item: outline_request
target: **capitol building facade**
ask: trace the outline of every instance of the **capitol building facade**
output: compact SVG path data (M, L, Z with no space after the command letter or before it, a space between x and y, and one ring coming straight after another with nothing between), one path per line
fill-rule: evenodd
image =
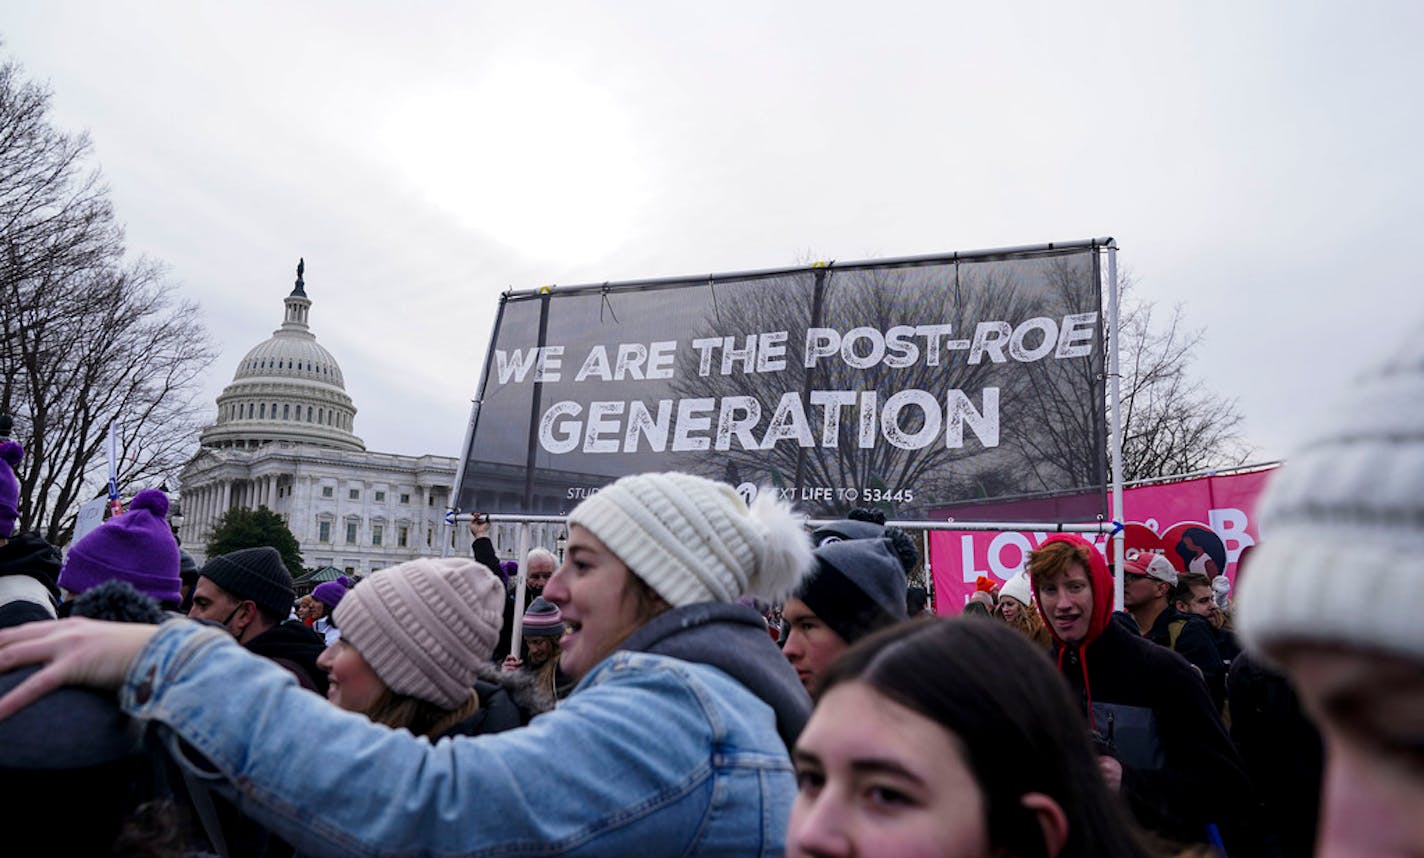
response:
M443 540L467 550L469 541L442 525L459 462L454 458L434 455L412 456L370 452L354 433L355 405L345 390L341 367L317 341L309 326L310 305L299 264L296 286L285 299L283 324L268 339L251 349L238 365L232 381L217 398L217 420L202 430L199 450L181 472L181 536L184 547L202 563L205 544L217 520L229 509L266 507L282 517L298 541L306 567L332 566L356 577L415 557L441 554Z

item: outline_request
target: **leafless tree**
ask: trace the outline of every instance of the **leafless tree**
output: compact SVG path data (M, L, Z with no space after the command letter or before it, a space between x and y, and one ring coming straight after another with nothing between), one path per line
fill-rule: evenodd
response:
M199 410L194 405L198 376L214 357L194 305L179 300L155 263L125 260L124 238L98 171L88 166L89 139L57 130L49 120L49 92L24 78L15 63L0 64L0 334L0 411L15 418L13 434L27 449L20 470L20 527L40 529L47 540L61 544L69 538L79 502L99 494L105 481L105 442L110 422L117 426L119 485L132 491L156 483L179 469L198 425Z
M1243 418L1234 399L1224 397L1190 373L1193 361L1204 341L1205 331L1187 326L1182 305L1175 305L1168 314L1158 314L1155 303L1138 298L1130 276L1122 278L1121 317L1122 336L1120 357L1124 481L1129 481L1245 464L1254 450L1241 437Z
M1078 383L1077 394L1059 396L1077 424L1090 427L1100 416L1083 390L1091 390L1099 361L1050 361L1031 377L1021 365L969 364L960 353L947 353L941 364L894 368L882 363L861 370L831 358L808 370L801 365L798 344L791 344L785 371L766 374L700 375L696 355L685 354L673 388L682 397L753 396L769 409L788 391L833 390L880 391L883 399L899 390L922 389L941 395L948 389L963 389L975 403L984 386L1000 387L1001 426L1006 436L1026 435L999 448L981 447L968 437L963 449L948 449L942 442L909 451L881 441L868 449L859 448L855 419L842 420L834 448L778 443L770 450L748 451L735 444L727 451L709 451L696 466L706 475L735 482L743 475L770 471L773 484L878 489L916 488L914 502L881 504L891 515L969 500L1056 491L1086 485L1076 481L1083 466L1065 468L1066 454L1041 437L1047 428L1028 395L1030 384L1059 387L1074 380L1063 375L1074 362L1091 366L1071 370L1091 380ZM969 337L978 322L1004 320L1014 323L1028 316L1072 312L1083 303L1065 293L1031 298L1012 264L979 263L930 269L922 267L849 270L828 275L818 324L835 328L864 325L884 331L893 325L938 322L952 323L957 336ZM804 331L814 315L812 289L773 279L718 286L717 313L697 335L739 335L772 330ZM902 429L910 434L922 428L924 417L915 408L902 412ZM817 514L831 514L853 503L802 503ZM1067 279L1073 270L1068 265L1053 269ZM1092 432L1082 447L1091 450Z

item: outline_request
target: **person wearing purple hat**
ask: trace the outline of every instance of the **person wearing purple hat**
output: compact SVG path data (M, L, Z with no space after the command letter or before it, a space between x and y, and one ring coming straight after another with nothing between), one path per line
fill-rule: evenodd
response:
M336 580L324 582L315 587L311 594L320 608L312 629L323 636L326 646L330 646L342 637L333 620L333 612L350 588L350 580L345 576L340 576Z
M60 552L36 531L15 533L19 515L20 486L14 470L22 460L24 452L19 443L5 440L0 446L0 628L41 620L55 618L60 594L55 581L60 569Z
M121 580L128 582L139 592L155 600L166 610L177 610L182 601L179 548L167 520L169 500L161 490L150 489L139 492L132 500L128 511L107 521L75 543L69 550L57 581L67 601L106 581Z

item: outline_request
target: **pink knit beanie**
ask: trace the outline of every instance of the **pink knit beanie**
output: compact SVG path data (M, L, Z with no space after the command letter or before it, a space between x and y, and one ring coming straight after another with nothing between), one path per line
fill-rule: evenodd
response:
M452 709L464 701L471 692L480 667L489 660L501 630L505 597L502 583L481 564L466 558L419 559L380 570L350 590L335 609L334 618L344 642L354 646L383 682L394 691Z

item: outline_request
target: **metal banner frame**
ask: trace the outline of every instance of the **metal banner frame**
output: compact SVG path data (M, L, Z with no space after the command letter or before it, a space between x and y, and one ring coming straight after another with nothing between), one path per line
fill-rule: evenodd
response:
M886 522L909 531L955 530L1040 531L1082 533L1111 533L1114 541L1114 604L1117 611L1123 608L1123 583L1122 570L1124 539L1120 522L1129 519L1122 507L1123 497L1120 393L1120 292L1117 268L1118 244L1112 237L958 253L905 257L869 261L850 265L886 267L917 265L932 261L983 259L1090 247L1106 254L1107 305L1105 312L1108 423L1109 489L1118 520L1084 523L1019 521L973 522L922 520ZM532 290L510 290L503 294L493 330L498 331L509 298L547 297L555 287L561 293L580 291L641 291L686 284L688 277L670 277L558 287L547 286ZM519 645L529 537L529 523L566 523L568 517L560 515L509 514L480 510L492 522L519 523L519 568L517 594L521 608L513 635L514 649ZM473 399L472 408L444 526L442 556L448 555L451 539L450 527L470 521L472 515L455 507L467 471L470 449L481 402ZM798 266L707 275L707 283L804 271L806 266ZM494 348L486 354L478 389L484 390L490 372ZM823 520L807 519L807 525L814 527ZM928 551L924 559L928 571Z

